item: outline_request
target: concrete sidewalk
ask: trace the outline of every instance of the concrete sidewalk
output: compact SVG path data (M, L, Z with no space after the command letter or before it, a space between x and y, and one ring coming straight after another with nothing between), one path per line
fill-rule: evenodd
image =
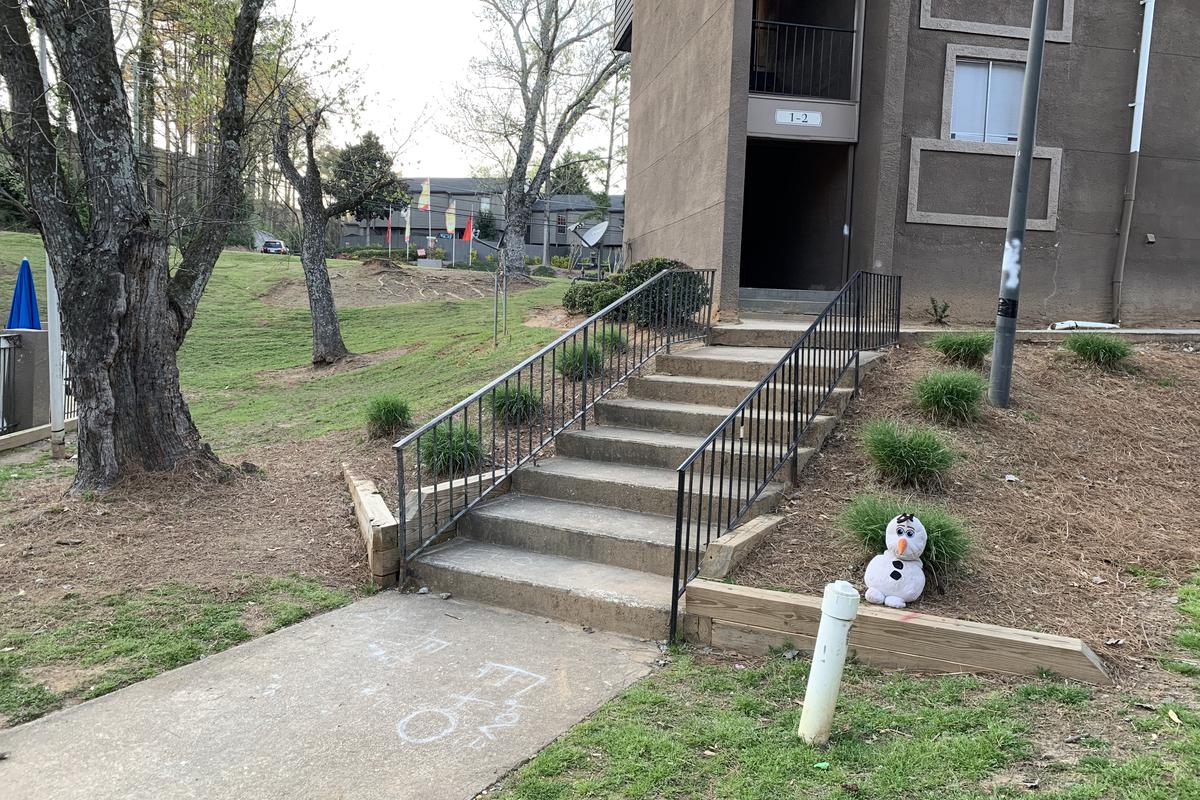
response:
M426 800L470 798L529 757L633 681L647 674L658 655L657 645L455 600L385 592L106 696L1 733L0 793L5 800L179 798L420 798Z

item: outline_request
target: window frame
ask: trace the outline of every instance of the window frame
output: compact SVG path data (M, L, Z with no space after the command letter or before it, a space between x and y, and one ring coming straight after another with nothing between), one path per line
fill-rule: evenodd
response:
M943 91L943 99L940 138L951 141L996 144L1016 148L1017 142L980 142L976 140L955 138L952 134L953 96L955 76L959 59L994 62L1009 62L1024 66L1028 60L1026 51L1013 49L957 44L947 44Z

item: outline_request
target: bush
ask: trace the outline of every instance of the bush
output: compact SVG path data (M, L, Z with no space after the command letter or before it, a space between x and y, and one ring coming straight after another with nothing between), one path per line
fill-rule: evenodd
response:
M589 315L601 310L613 300L597 305L597 296L610 296L616 285L609 282L575 281L568 289L564 295L563 300L564 309L570 313L585 313ZM616 289L618 298L624 293Z
M435 475L444 475L452 472L465 474L481 466L484 460L484 456L479 431L462 425L455 425L452 420L436 426L420 437L420 445L419 450L423 465Z
M930 308L926 309L925 314L931 318L930 324L937 325L947 325L948 323L950 304L944 301L938 301L935 297L930 297Z
M540 265L532 270L531 274L536 277L545 277L550 278L557 277L557 272L552 268L544 265Z
M882 477L897 484L911 486L925 486L938 482L957 460L957 455L947 444L943 437L934 430L924 426L905 427L893 420L876 420L865 427L861 438L868 456Z
M981 368L985 359L993 350L994 333L986 331L963 333L947 333L938 335L931 340L930 346L950 362L973 368Z
M541 413L542 405L542 396L529 387L506 386L492 393L491 405L495 415L511 424L518 424L532 420Z
M620 331L613 329L603 329L596 331L593 341L604 353L625 353L628 347L626 338Z
M1090 364L1106 368L1112 368L1133 354L1133 350L1128 343L1114 336L1097 333L1076 333L1065 337L1064 346L1082 360Z
M551 266L560 269L570 269L570 258L567 256L554 255L556 256L551 256Z
M409 404L402 398L389 395L381 395L370 399L367 408L367 416L368 434L370 438L394 438L404 429L411 425L411 410Z
M623 297L625 293L620 287L613 283L605 281L596 284L597 289L592 293L590 307L586 310L591 314L596 314ZM628 315L628 310L622 307L609 313L610 318L624 320Z
M661 284L643 292L630 302L630 312L637 323L644 325L676 325L687 321L708 303L710 295L708 287L700 273L693 272L675 276L669 284ZM617 282L624 294L632 291L664 270L686 270L690 269L685 263L665 258L652 258L636 262L616 278Z
M534 266L541 265L542 261L541 257L537 256L525 256L525 266Z
M941 421L961 423L978 419L981 413L983 394L987 387L986 381L976 372L964 370L933 371L917 381L914 391L918 407Z
M600 347L590 346L584 347L581 343L575 342L566 346L558 359L557 370L566 377L577 381L586 375L593 376L599 372L602 365L603 353Z
M928 534L928 543L921 559L940 574L962 562L970 550L971 542L964 523L938 506L916 502L908 502L889 496L861 495L853 500L841 516L840 522L846 533L873 554L883 553L886 548L885 537L887 524L900 513L911 513L921 520Z

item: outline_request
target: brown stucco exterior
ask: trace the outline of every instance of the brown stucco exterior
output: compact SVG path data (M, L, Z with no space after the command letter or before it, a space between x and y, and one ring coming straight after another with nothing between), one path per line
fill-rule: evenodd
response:
M906 315L920 317L931 296L949 302L955 322L986 322L994 317L1013 145L972 143L948 138L949 95L956 55L1023 61L1032 0L867 0L859 18L862 46L858 135L854 150L848 267L903 274ZM721 305L726 316L736 308L746 164L746 118L750 28L754 12L751 0L635 0L627 229L628 257L673 256L697 265L722 267ZM1052 0L1024 260L1020 320L1029 325L1064 319L1108 319L1126 173L1142 14L1139 4L1117 0ZM1129 323L1182 324L1200 321L1200 97L1200 24L1186 4L1160 3L1156 17L1135 210L1125 276L1122 319ZM793 202L782 190L776 203Z

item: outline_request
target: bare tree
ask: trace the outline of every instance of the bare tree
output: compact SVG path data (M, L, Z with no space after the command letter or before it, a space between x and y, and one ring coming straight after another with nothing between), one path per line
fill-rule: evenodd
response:
M176 357L224 242L230 216L242 196L241 153L247 88L262 0L243 0L236 20L224 81L224 100L218 117L219 149L206 218L183 251L177 269L170 271L166 236L151 223L150 210L138 177L128 105L114 40L113 22L108 0L0 0L0 71L5 79L11 107L10 145L21 170L45 240L61 302L65 338L79 402L78 469L73 490L104 489L136 470L224 469L195 427L180 389ZM26 8L51 41L70 100L87 194L87 221L82 221L70 198L51 124L43 80L24 14Z
M332 204L326 205L326 190L318 163L317 142L327 106L320 104L308 109L289 105L285 90L280 97L279 121L275 139L275 156L283 174L297 192L302 217L301 260L308 294L312 323L314 364L329 364L337 362L349 354L342 337L326 264L325 237L328 222L359 206L374 195L393 186L397 182L389 164L377 175L367 177L360 191ZM299 171L292 154L297 138L302 142L303 174Z
M582 118L591 111L596 96L628 60L626 54L613 54L608 38L612 22L610 0L481 0L492 46L491 56L473 62L474 81L458 95L470 98L460 113L457 131L462 141L495 162L507 176L505 195L505 245L501 263L507 273L525 272L525 235L535 203L550 174L559 153Z

